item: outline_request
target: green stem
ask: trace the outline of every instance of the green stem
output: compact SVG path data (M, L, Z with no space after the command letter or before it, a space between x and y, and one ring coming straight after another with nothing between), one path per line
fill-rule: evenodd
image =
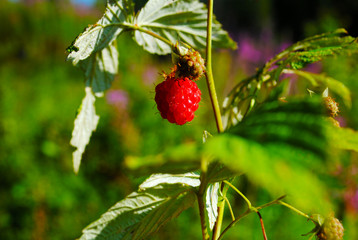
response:
M105 28L115 26L123 28L126 30L137 30L141 32L143 32L149 35L162 41L170 46L174 45L173 44L172 42L165 38L155 33L141 27L135 24L127 23L113 23L105 25L101 25L97 24L103 28Z
M200 183L199 190L197 194L197 195L199 210L201 225L202 234L203 240L209 240L210 238L209 234L208 233L207 227L205 219L205 209L204 196L207 185L206 174L207 176L207 163L208 165L207 159L203 157L201 160L201 166Z
M155 38L156 38L166 43L170 46L171 46L174 44L167 39L155 33L148 30L142 28L138 26L134 25L133 29L143 32L152 36Z
M220 201L222 202L218 203L218 216L216 222L214 226L212 240L216 240L219 239L219 238L221 231L222 224L224 211L225 203L225 201ZM220 189L223 190L224 186L224 184L222 181ZM223 192L223 198L226 198L226 192Z
M213 6L213 1L215 0L208 0L208 4L207 29L207 33L206 60L206 79L209 93L213 109L216 122L217 129L219 133L223 132L224 128L223 127L221 116L220 109L217 97L214 80L212 72L212 28Z
M212 28L213 8L213 4L214 0L208 0L207 28L206 49L206 73L205 73L208 90L215 118L217 130L220 133L224 131L221 116L220 109L217 97L214 80L212 72ZM225 201L223 201L218 204L218 216L213 230L213 234L212 239L217 240L220 235L225 205ZM221 189L225 188L224 187L224 183L221 183ZM225 193L223 193L225 198Z
M224 197L223 197L225 201L228 205L229 210L233 221L235 220L235 217L230 203L226 196Z
M278 203L294 211L300 215L309 219L310 219L312 218L308 215L299 210L292 206L287 203L286 203L282 201L278 201Z
M252 212L250 209L247 209L244 213L239 216L227 226L218 238L217 240L218 240L222 239L223 235L232 227L240 220L245 217Z
M229 182L225 180L224 179L224 183L225 183L231 187L233 189L244 199L247 204L249 209L253 208L252 207L252 206L251 202L247 199L245 195Z
M268 207L275 204L280 204L280 200L286 196L281 196L281 197L277 199L265 204L258 207L252 208L247 209L244 213L239 216L226 227L217 240L218 240L222 239L223 235L232 227L239 221L243 218L250 214L250 213L254 212L258 213L258 210Z
M197 194L199 209L199 211L201 223L201 227L203 240L209 240L210 238L207 228L205 218L205 209L204 198L204 194L199 193Z

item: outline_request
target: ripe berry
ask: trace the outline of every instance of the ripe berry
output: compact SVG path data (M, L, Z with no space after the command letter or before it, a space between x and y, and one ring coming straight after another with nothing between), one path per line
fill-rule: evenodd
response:
M317 235L318 239L321 240L342 240L343 238L344 230L343 226L340 221L336 218L332 216L327 218L326 218L323 224L323 225Z
M198 109L199 103L201 99L201 92L196 83L192 81L187 77L183 78L176 78L170 75L168 75L164 81L156 86L155 91L156 91L155 100L157 104L157 107L163 119L167 119L169 122L179 124L177 125L182 125L193 120L194 116L194 112Z

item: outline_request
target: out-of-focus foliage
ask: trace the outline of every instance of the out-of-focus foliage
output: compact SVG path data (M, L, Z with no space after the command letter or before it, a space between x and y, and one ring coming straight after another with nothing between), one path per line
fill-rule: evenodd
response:
M69 145L73 123L79 103L84 95L84 85L82 73L65 61L67 44L89 23L99 17L100 12L86 9L76 9L63 5L44 2L32 5L2 1L0 5L0 40L2 47L0 51L0 140L0 239L74 239L79 236L82 229L117 201L136 189L136 186L140 181L124 172L121 165L123 156L129 152L141 154L159 153L165 144L174 145L184 141L201 140L201 131L194 126L185 126L178 131L175 126L164 125L155 108L153 91L155 82L160 78L159 72L166 67L160 59L152 59L140 49L132 45L130 39L125 38L119 43L119 48L127 50L120 57L120 73L114 81L114 89L96 101L97 110L101 115L101 122L93 136L89 151L83 155L86 166L81 174L75 176L72 169L72 149ZM123 77L126 81L120 82Z
M80 237L81 230L119 200L137 189L137 185L144 180L135 177L121 167L125 155L156 155L168 146L174 146L184 142L201 141L203 127L214 134L213 117L203 81L197 82L203 91L203 99L196 119L188 126L178 127L165 123L157 112L154 102L154 85L160 78L158 73L169 68L170 59L151 57L124 37L118 44L125 51L119 55L119 73L113 82L113 89L108 91L104 97L97 100L96 109L101 115L101 120L83 159L85 163L79 175L75 176L72 169L72 150L68 145L78 104L84 96L82 73L65 60L65 49L78 33L101 16L104 4L99 0L100 11L89 11L83 8L75 10L64 1L51 1L30 5L0 1L0 8L0 116L0 239L74 239ZM224 51L217 52L213 57L215 78L220 101L236 83L250 74L290 42L312 35L333 30L351 24L356 14L331 13L323 10L316 15L322 18L310 17L299 23L305 24L306 35L301 28L297 38L296 26L288 26L292 21L278 21L285 16L294 17L296 11L276 12L276 18L271 10L277 5L277 1L239 1L224 0L216 2L217 17L237 40L240 47L236 52ZM343 220L345 228L345 239L357 239L358 205L357 153L347 153L340 157L344 162L329 165L332 178L324 179L330 187L330 199L336 207L336 216ZM358 85L357 56L334 58L315 65L308 65L304 70L324 73L342 82L351 90L352 108L348 109L339 95L333 94L341 109L338 119L342 125L358 130ZM311 231L312 225L281 205L261 210L269 239L304 239L301 234ZM170 239L173 235L180 239L201 239L200 222L196 209L190 208L159 231L152 239ZM246 218L226 234L225 239L262 239L261 228L255 215ZM243 175L236 180L235 184L256 206L272 200L272 196L257 185L249 182ZM271 18L287 25L296 39L284 38L278 24L273 33L266 27L262 33L261 20ZM306 94L307 81L297 81L298 77L293 77L290 92L299 95ZM230 191L228 196L236 216L241 212L245 203ZM239 31L231 13L242 19L239 26L254 27L254 38ZM308 16L312 4L317 7L319 2L305 1L302 5L307 12L297 11L302 16ZM354 12L356 1L339 1L340 5L351 6L350 11ZM333 6L335 1L325 1L323 9ZM224 226L230 222L230 214L226 210ZM223 11L223 4L230 2L230 7ZM353 37L358 35L348 27L349 32ZM237 14L239 5L244 14ZM293 3L282 1L283 5Z

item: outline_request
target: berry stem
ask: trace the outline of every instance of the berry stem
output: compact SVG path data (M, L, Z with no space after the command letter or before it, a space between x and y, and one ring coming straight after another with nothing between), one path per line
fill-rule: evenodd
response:
M300 215L309 219L310 219L312 218L308 215L297 209L289 204L284 202L280 200L279 202L278 200L278 204L282 205L294 211Z

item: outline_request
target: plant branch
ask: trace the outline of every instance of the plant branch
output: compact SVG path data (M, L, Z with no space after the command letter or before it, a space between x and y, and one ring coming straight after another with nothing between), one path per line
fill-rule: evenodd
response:
M127 23L109 23L111 24L103 25L99 25L98 23L98 26L100 26L103 28L109 27L116 26L123 28L125 29L123 30L137 30L141 32L143 32L149 35L162 41L170 46L174 45L173 44L172 42L165 38L153 32L143 28L135 24Z
M201 166L200 183L199 190L197 194L197 195L199 210L201 225L202 234L203 240L209 240L210 238L209 234L208 233L207 227L205 219L205 209L204 196L207 184L206 178L207 172L207 163L206 158L202 158L201 161Z
M286 196L282 196L270 202L254 208L248 209L242 214L239 216L226 227L217 240L218 240L222 239L223 235L240 220L248 215L253 212L258 212L258 210L268 207L275 204L280 204L280 200L284 198Z
M212 70L212 30L213 8L213 4L214 0L208 0L207 26L206 49L206 69L205 76L209 94L213 110L216 123L217 131L220 133L224 131L221 116L220 109L217 97L214 80ZM221 230L225 204L225 201L223 201L218 204L218 215L213 231L213 235L211 239L216 240L220 234ZM224 187L224 183L221 183L221 191ZM225 197L226 192L222 194Z
M232 227L240 220L245 217L252 212L250 209L247 209L244 213L239 216L226 227L217 240L218 240L222 239L223 235Z
M221 231L222 222L223 218L225 203L225 201L222 201L218 203L218 216L216 222L214 226L212 240L216 240L219 238ZM226 196L226 191L224 191L225 187L225 183L223 182L221 182L220 191L222 194L222 196L225 200Z
M233 189L244 199L247 204L249 209L253 208L252 207L252 206L251 202L247 199L245 195L229 182L225 180L224 179L224 183L225 183L231 187Z
M262 217L259 211L257 211L257 213L260 219L260 222L261 226L264 239L265 240L267 240L267 235L266 234L264 225Z
M216 122L217 129L219 133L223 132L223 126L221 116L220 109L217 97L212 71L212 29L213 7L213 1L215 0L208 0L208 7L207 26L206 59L206 72L205 74L208 88L211 101L213 109Z
M312 218L308 215L299 210L292 206L287 203L284 202L280 200L279 202L278 200L278 204L282 205L294 211L300 215L309 219L310 219Z
M230 203L226 196L224 197L223 197L226 202L228 205L229 210L233 221L235 220L235 217Z

